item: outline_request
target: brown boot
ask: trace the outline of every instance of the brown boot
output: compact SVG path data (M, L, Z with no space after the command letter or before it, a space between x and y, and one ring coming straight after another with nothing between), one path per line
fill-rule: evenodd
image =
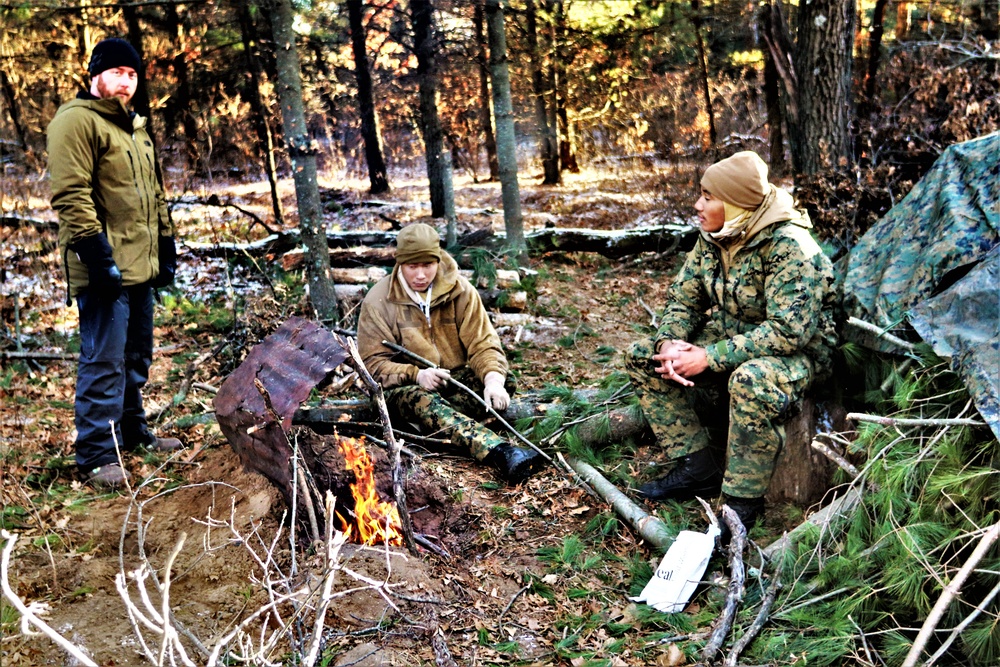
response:
M131 478L130 474L121 467L119 463L115 462L94 468L83 475L83 481L98 490L115 490L125 485Z

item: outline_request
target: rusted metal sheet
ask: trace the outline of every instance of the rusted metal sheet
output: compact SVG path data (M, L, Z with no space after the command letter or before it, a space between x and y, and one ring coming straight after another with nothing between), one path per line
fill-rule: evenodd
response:
M262 473L284 493L286 501L290 503L292 490L290 457L292 453L287 437L295 411L317 385L328 379L331 373L349 357L346 341L317 323L298 317L292 317L251 351L245 360L223 383L213 402L217 420L223 433L247 469ZM280 419L280 424L270 416L263 397L255 385L255 380L259 380L267 393L273 409Z

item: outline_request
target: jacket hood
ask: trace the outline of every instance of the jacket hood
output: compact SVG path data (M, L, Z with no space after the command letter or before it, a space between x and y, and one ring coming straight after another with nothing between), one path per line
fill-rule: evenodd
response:
M117 97L99 98L94 98L87 93L85 97L80 96L62 105L57 111L56 116L70 110L84 108L94 112L130 133L137 129L145 128L146 118L128 111L121 99Z
M433 284L432 300L431 307L435 307L456 297L458 292L455 288L461 276L457 263L449 253L442 250L437 274ZM389 295L390 300L399 303L408 303L412 302L400 284L399 271L399 264L393 268L391 275L392 280Z
M788 192L769 183L770 189L760 207L755 211L741 234L725 242L721 242L711 237L707 232L702 231L703 238L710 243L732 251L739 247L747 245L763 230L778 223L788 222L809 230L813 227L806 211L795 208L793 197Z

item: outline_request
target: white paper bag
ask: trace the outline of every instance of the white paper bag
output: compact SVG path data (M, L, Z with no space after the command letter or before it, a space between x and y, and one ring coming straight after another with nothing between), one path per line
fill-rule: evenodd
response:
M715 539L719 532L717 526L710 526L707 532L681 531L671 545L651 578L639 596L630 599L637 602L644 602L663 613L678 613L682 611L692 596L706 569L715 545Z

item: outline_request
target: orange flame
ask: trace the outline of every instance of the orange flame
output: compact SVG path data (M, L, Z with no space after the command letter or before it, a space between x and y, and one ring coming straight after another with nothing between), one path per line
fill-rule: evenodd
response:
M338 437L338 445L348 468L354 472L356 480L350 487L355 501L354 518L353 524L338 513L348 538L366 545L373 545L381 542L396 545L402 545L401 522L396 504L380 500L375 488L374 466L364 444L364 440L346 437ZM358 532L356 540L352 535L355 525Z

